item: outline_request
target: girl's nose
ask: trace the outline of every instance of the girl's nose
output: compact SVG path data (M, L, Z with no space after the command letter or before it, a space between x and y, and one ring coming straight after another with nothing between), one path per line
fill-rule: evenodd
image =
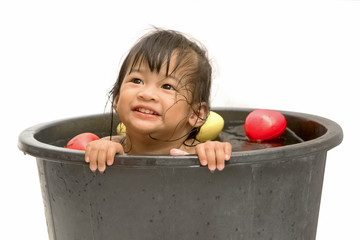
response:
M146 101L157 101L158 97L157 96L156 90L154 86L146 86L141 89L138 94L138 97Z

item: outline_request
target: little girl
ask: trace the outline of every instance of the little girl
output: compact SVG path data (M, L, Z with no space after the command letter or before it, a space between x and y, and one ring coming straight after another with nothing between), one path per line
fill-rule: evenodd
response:
M89 163L92 171L97 169L101 172L105 171L106 167L113 164L115 154L151 155L169 154L174 155L197 154L202 165L208 167L210 171L221 170L225 167L224 162L230 159L231 151L231 144L226 142L210 141L203 143L198 142L195 137L207 117L209 110L209 100L212 70L205 50L200 47L196 42L190 40L178 32L165 30L156 30L142 38L130 51L124 61L120 70L118 78L111 92L113 110L117 112L120 120L126 127L126 136L107 137L100 140L91 142L86 146L85 161Z

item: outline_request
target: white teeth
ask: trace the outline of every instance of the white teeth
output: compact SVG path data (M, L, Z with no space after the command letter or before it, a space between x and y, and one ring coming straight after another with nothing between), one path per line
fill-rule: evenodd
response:
M136 109L140 112L148 114L154 114L154 112L147 109L141 108Z

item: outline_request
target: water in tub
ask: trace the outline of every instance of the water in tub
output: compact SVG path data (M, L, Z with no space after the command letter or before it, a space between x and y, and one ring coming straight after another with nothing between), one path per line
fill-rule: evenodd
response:
M281 136L275 139L259 142L261 141L250 141L246 136L244 128L244 120L234 120L226 123L223 129L216 140L229 142L232 144L232 148L233 152L242 151L256 150L261 149L278 147L288 145L299 143L304 141L300 137L295 134L291 129L287 128ZM60 139L53 143L50 144L61 147L64 147L66 144L73 136L68 139ZM108 133L96 133L98 136L103 137L109 135Z
M239 120L237 121L231 121L225 124L224 128L217 139L221 141L226 141L231 143L233 152L255 150L269 148L284 146L303 142L304 141L291 130L292 129L287 128L281 136L275 139L264 141L250 141L246 136L244 126L244 121Z

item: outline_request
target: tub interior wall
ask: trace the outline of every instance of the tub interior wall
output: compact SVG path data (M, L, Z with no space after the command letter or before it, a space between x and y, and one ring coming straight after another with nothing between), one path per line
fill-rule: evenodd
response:
M41 142L61 147L64 147L69 140L78 134L86 132L90 132L95 134L101 137L109 136L111 129L111 118L110 114L103 114L87 117L82 117L69 120L58 123L51 124L41 130L34 135L35 139ZM113 125L112 130L112 134L115 135L116 131L117 124L119 123L118 117L114 117Z
M287 128L291 129L298 136L305 141L307 141L315 139L323 135L327 132L327 128L324 126L318 123L304 118L296 117L289 115L285 115L287 122Z

